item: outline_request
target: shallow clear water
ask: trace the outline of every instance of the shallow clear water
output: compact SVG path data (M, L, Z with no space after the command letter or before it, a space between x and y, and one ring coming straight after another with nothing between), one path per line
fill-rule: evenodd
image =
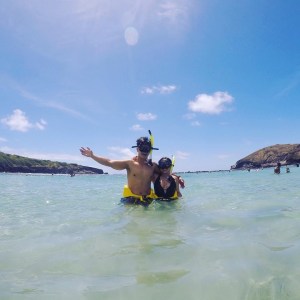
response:
M75 176L41 176L0 174L0 299L198 299L262 300L273 299L300 299L300 276L299 260L300 242L300 168L292 167L289 174L274 175L271 168L262 171L183 174L187 186L182 192L185 198L174 203L154 203L147 208L139 206L123 206L119 202L126 177L121 175Z

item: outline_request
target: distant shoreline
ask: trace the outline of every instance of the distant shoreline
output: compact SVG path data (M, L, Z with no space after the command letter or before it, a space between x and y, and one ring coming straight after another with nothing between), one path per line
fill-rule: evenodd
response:
M65 173L35 173L17 172L0 172L0 175L18 175L35 176L66 176L71 177L71 174ZM107 173L101 173L103 174L97 173L76 173L73 177L76 175L77 176L95 175L110 175Z

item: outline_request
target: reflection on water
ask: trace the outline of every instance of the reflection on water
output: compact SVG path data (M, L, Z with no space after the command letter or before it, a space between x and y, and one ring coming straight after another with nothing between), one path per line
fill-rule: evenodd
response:
M245 299L249 300L256 299L273 299L277 300L286 299L296 299L299 297L290 293L291 290L298 290L298 282L294 279L288 276L278 277L272 277L272 276L264 280L259 282L252 280L250 281L248 294L247 292Z
M161 284L166 283L173 281L175 281L180 278L184 276L189 272L185 270L169 270L171 271L161 272L153 272L143 273L137 274L137 283L151 285L157 283Z

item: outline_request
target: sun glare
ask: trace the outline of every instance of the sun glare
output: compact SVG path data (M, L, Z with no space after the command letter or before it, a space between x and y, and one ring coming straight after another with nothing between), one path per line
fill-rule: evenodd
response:
M139 35L139 34L136 28L132 27L127 27L124 33L124 37L127 44L131 46L133 46L137 44L138 43Z

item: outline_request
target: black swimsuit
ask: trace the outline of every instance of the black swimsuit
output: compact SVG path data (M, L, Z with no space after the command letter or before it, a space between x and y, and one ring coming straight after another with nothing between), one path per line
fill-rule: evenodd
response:
M159 198L168 199L174 196L174 195L176 191L176 184L175 179L171 176L169 176L170 185L165 191L162 187L160 183L160 176L155 180L154 185L154 189L155 193Z

